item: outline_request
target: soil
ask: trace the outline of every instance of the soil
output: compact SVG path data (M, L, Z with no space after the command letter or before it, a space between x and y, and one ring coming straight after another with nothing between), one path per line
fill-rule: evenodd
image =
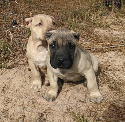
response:
M79 112L82 117L85 116L87 120L91 121L114 122L123 122L125 119L125 103L124 98L125 88L124 90L125 82L125 55L122 54L122 52L109 52L105 53L99 53L95 54L98 58L100 63L100 67L101 71L98 77L99 85L100 90L104 98L101 104L96 104L89 102L89 94L86 87L84 87L82 82L78 83L64 83L63 87L59 95L56 100L57 101L52 102L48 102L41 96L48 90L49 86L44 86L38 91L30 88L32 80L32 76L31 71L28 70L28 65L20 65L12 69L4 69L0 70L0 121L3 122L71 122L75 121L73 113L78 114Z

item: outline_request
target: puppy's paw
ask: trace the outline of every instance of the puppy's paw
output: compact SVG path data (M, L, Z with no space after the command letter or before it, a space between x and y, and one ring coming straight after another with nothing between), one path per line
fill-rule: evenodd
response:
M51 102L56 100L57 94L57 90L53 89L49 90L48 92L44 94L43 99L44 97L47 101Z
M94 93L90 93L90 101L94 103L100 103L103 99L102 94L101 96L100 92L96 92Z
M33 81L32 85L31 83L31 88L32 88L36 90L36 89L40 89L41 87L41 81Z
M49 86L50 84L48 80L45 80L45 84L44 82L45 86Z
M54 96L48 93L46 93L43 95L43 99L44 97L47 101L51 102L55 101L56 97L57 96Z

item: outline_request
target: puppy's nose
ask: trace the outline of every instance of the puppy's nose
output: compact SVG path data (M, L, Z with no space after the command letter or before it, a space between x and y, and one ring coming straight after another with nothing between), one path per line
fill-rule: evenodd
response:
M58 61L58 63L62 64L66 61L65 60L64 58L60 58L56 60Z

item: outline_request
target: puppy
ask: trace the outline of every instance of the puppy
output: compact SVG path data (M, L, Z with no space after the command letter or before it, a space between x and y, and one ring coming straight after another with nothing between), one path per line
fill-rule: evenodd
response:
M41 73L46 75L47 71L46 66L46 61L47 49L47 45L45 37L46 36L46 32L54 28L55 23L52 16L42 14L38 14L38 15L33 16L35 17L27 18L25 19L26 23L26 27L29 28L30 28L31 33L31 37L30 35L27 46L27 51L26 55L28 59L28 62L32 72L34 79L32 84L31 87L35 89L37 88L41 88L42 83L41 80ZM45 83L47 86L48 82L47 79L45 79Z
M58 78L69 81L79 81L83 79L85 77L87 80L87 87L90 93L90 100L93 102L99 103L103 99L101 94L98 88L96 80L95 72L97 72L98 68L98 63L97 59L94 55L90 54L78 45L79 38L79 34L76 33L72 31L61 29L63 30L54 30L47 33L48 48L47 61L47 72L50 84L50 89L44 96L44 98L48 101L53 101L56 99L58 92L58 83L57 85Z

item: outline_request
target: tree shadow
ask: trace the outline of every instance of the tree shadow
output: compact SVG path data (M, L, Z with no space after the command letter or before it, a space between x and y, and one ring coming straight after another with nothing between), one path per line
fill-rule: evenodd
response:
M121 105L118 101L114 101L116 102L111 103L108 108L109 109L107 109L104 111L102 116L105 121L108 122L125 122L125 106L124 102L125 102L124 100L122 104Z

